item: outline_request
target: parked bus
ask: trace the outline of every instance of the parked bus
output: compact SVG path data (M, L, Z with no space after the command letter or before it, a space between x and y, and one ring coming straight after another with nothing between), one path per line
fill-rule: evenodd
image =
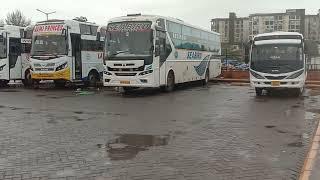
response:
M297 94L301 94L304 88L307 75L305 53L304 39L302 34L294 32L276 32L272 33L268 33L255 36L251 44L249 52L248 50L250 63L250 78L251 86L255 88L257 96L261 96L264 89L266 90L279 89L293 89Z
M53 80L56 86L60 87L64 87L67 82L83 82L87 85L95 86L102 78L103 66L103 41L97 41L97 33L98 25L91 23L74 20L48 20L50 21L38 22L35 26L32 41L31 59L32 73L32 80L38 82L41 80Z
M111 19L108 24L105 41L105 53L104 60L105 68L103 80L105 86L118 87L122 87L126 90L138 87L150 87L154 88L159 87L167 91L173 91L175 84L201 80L204 84L208 83L209 79L219 76L221 73L221 51L220 34L202 29L173 18L158 16L137 14Z
M22 80L25 86L30 85L30 68L29 59L31 43L32 30L32 26L27 27L27 28L9 25L5 25L0 28L0 82L0 86L7 86L10 80Z

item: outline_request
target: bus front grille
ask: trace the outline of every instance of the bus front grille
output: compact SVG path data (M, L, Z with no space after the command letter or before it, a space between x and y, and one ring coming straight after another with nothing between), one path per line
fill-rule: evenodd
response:
M116 76L135 76L138 74L136 73L115 73Z
M288 76L265 76L267 79L272 80L281 80L286 78Z

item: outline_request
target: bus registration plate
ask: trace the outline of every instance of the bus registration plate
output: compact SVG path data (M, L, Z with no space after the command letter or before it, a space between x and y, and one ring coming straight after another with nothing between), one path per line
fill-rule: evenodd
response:
M280 81L272 81L271 84L272 87L279 87L280 85Z
M130 81L120 81L120 84L130 84Z

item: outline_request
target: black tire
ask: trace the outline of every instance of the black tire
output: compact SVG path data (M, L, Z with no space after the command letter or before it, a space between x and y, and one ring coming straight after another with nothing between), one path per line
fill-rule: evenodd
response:
M167 77L167 85L165 87L165 91L168 92L172 92L174 90L175 86L175 77L173 72L171 71L170 71Z
M91 71L88 76L88 78L85 84L87 87L97 87L97 85L100 79L99 74L93 71Z
M8 87L9 80L3 80L1 81L0 82L0 87Z
M55 80L54 83L56 88L64 88L66 85L66 81L62 80Z
M26 79L22 80L22 84L23 83L25 87L30 87L34 84L33 83L30 71L28 69L25 74L25 78Z
M204 86L208 85L210 76L209 77L210 73L209 75L209 70L208 69L206 70L205 79L202 80L202 82L203 86Z
M263 89L261 88L255 88L256 94L256 96L262 96Z
M294 96L299 97L302 95L303 91L303 89L298 88L293 90Z
M35 89L39 89L40 85L40 80L38 80L32 79L32 85L31 86Z

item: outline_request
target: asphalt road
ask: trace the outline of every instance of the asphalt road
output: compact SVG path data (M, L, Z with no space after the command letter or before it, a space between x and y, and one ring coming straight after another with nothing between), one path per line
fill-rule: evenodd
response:
M302 97L293 97L285 93L276 93L270 96L257 98L253 89L249 87L243 87L220 84L212 84L207 87L196 86L188 87L182 87L172 93L162 93L156 90L137 91L124 96L116 92L104 89L77 92L71 88L62 90L51 88L36 89L10 88L0 89L0 179L146 179L197 179L201 180L240 179L297 179L303 164L313 132L318 122L317 117L320 113L320 90L308 89Z

